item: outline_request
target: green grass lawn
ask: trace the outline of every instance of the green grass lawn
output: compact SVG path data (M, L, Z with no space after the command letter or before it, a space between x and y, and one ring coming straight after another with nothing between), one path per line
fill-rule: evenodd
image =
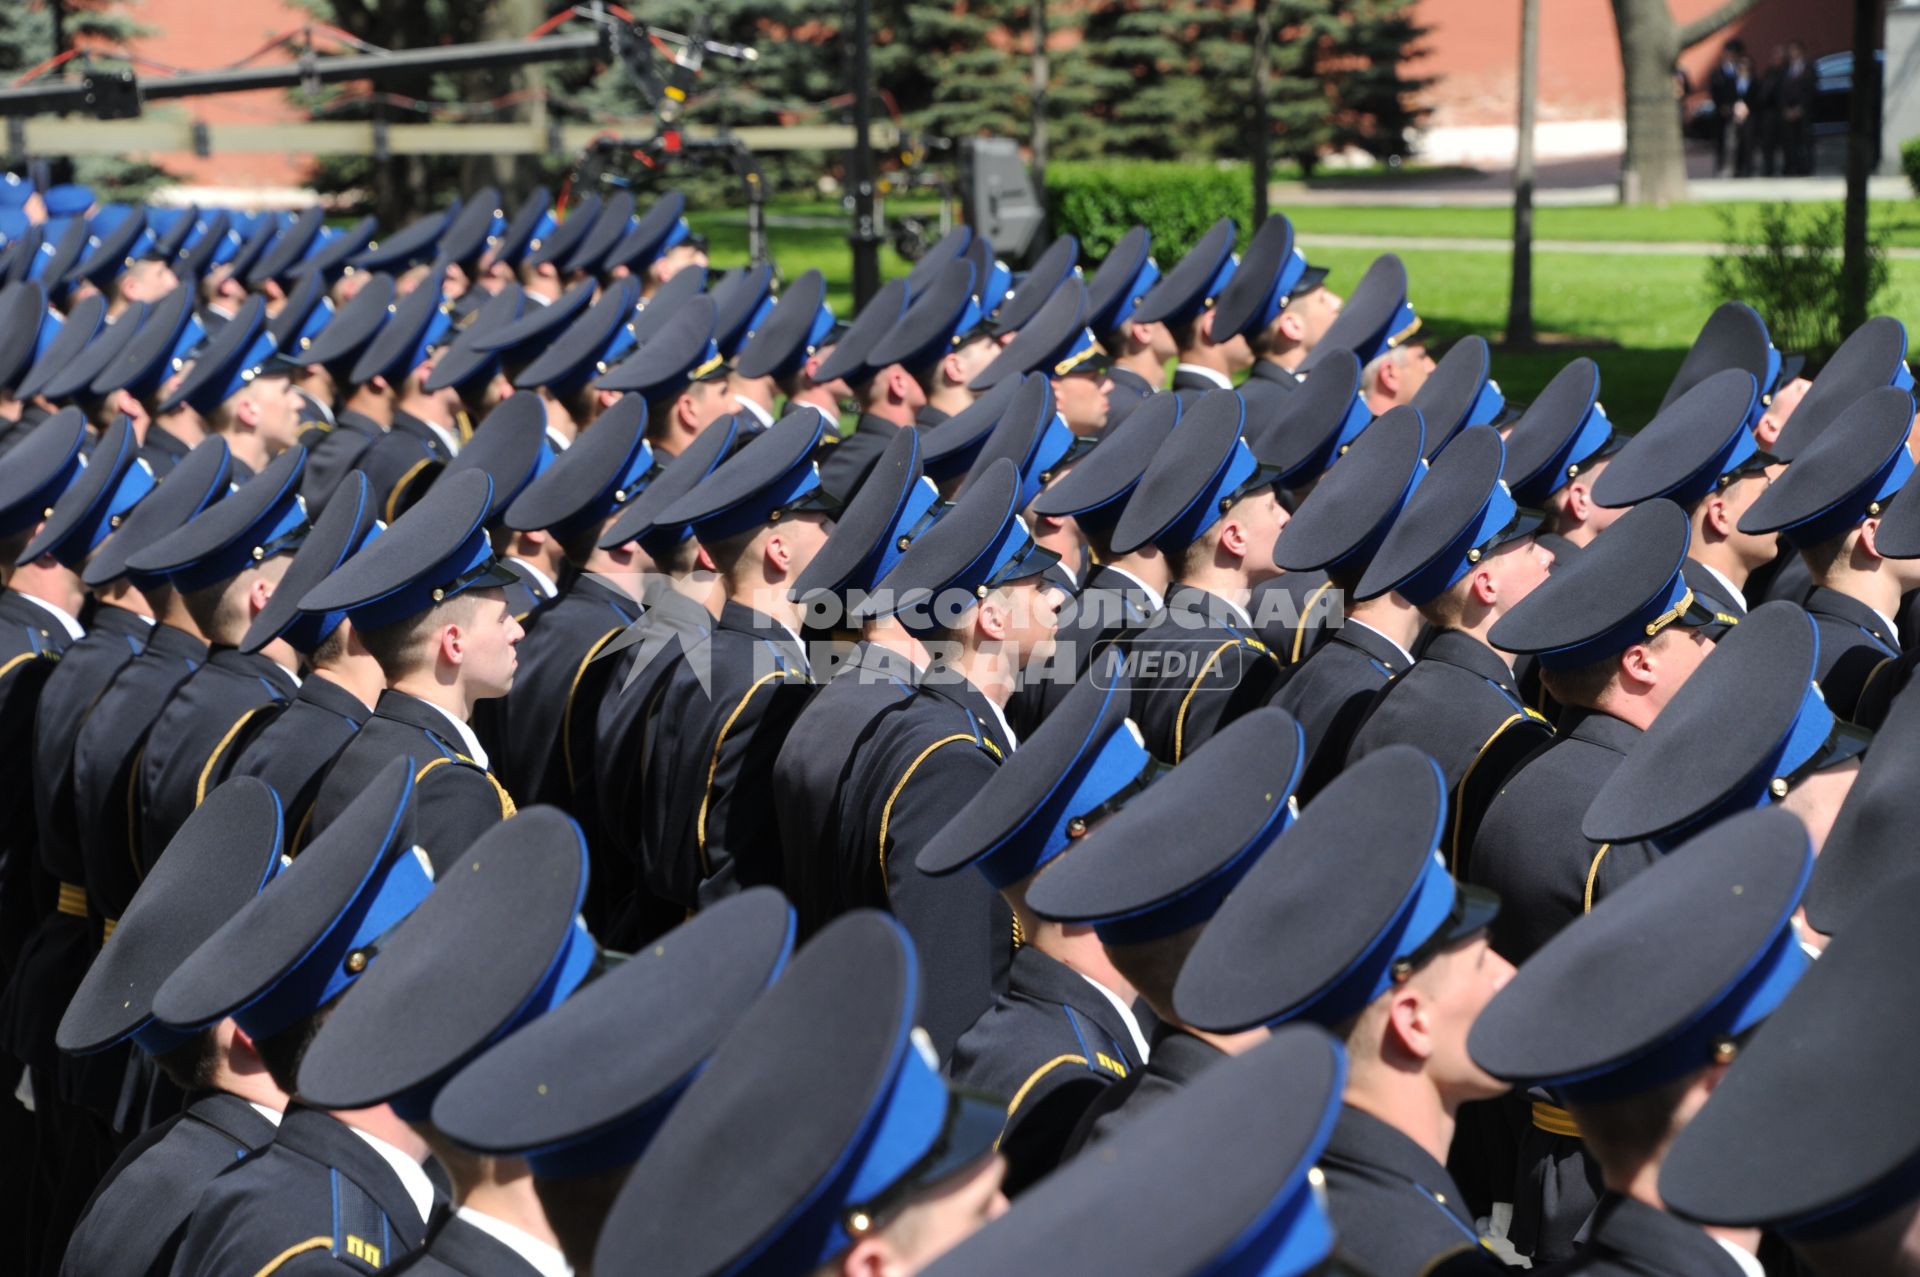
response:
M1614 421L1635 430L1651 416L1692 340L1716 303L1705 286L1706 257L1630 256L1542 253L1535 255L1535 317L1538 330L1600 349L1558 348L1535 354L1494 353L1494 373L1508 397L1528 401L1575 354L1590 354L1601 367L1603 402ZM1429 332L1442 341L1474 332L1494 341L1505 328L1509 269L1507 252L1412 250L1401 253L1409 273L1413 301ZM770 232L775 260L786 279L816 267L827 277L829 302L843 317L850 312L850 254L842 228L775 228ZM1444 234L1435 226L1466 226L1453 235L1501 234L1479 228L1473 219L1505 217L1501 210L1363 209L1352 214L1398 218L1393 224L1413 229L1375 232L1370 225L1342 224L1345 233ZM746 260L746 236L737 214L689 218L709 238L715 267L723 268ZM1344 293L1375 255L1371 250L1325 249L1313 253L1314 262L1331 267L1330 286ZM1920 261L1893 261L1891 291L1880 299L1879 308L1891 314L1920 296ZM1605 226L1604 214L1630 215L1634 225L1655 225L1658 217L1689 217L1699 210L1578 209L1542 211L1542 217L1576 213ZM881 267L887 278L906 272L909 264L884 247ZM1295 220L1305 229L1333 210L1313 208ZM1542 229L1541 236L1577 237L1568 230ZM1660 238L1686 240L1698 233L1677 231ZM1650 231L1635 230L1631 238L1656 238Z
M1666 209L1624 206L1536 208L1534 233L1537 239L1587 241L1691 242L1720 243L1726 239L1726 218L1730 215L1738 228L1750 227L1760 206L1744 203L1677 205ZM1509 208L1432 208L1308 205L1289 207L1283 198L1276 203L1303 236L1328 234L1463 238L1510 238L1513 216ZM1869 225L1886 233L1889 246L1920 246L1920 201L1874 201ZM1838 208L1837 204L1809 203L1794 206L1797 213Z

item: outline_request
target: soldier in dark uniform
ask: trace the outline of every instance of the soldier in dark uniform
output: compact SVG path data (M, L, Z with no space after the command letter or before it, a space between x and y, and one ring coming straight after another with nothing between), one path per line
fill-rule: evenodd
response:
M23 946L43 915L53 910L55 886L42 876L29 767L41 695L64 653L85 636L78 618L84 595L77 573L49 553L29 557L24 553L46 525L54 505L84 471L85 419L77 409L67 409L28 428L0 465L0 738L21 775L0 800L0 982L16 979ZM0 1110L0 1141L21 1152L0 1173L0 1189L21 1207L38 1198L34 1160L25 1153L34 1147L34 1118L25 1106L9 1105ZM22 1063L0 1037L0 1074L18 1080ZM14 1249L12 1259L32 1261L25 1244Z
M609 884L633 884L604 938L616 947L631 948L685 919L685 906L656 896L641 882L639 848L653 806L637 783L653 743L648 722L667 673L710 633L725 600L720 581L705 563L687 524L664 522L660 517L743 444L750 431L744 417L727 416L706 429L680 456L666 458L659 474L621 512L598 544L605 551L634 546L654 567L641 590L639 619L606 645L598 659L610 664L594 724L591 748L582 751L592 772L589 782L596 806L590 822L590 842L608 847L627 864Z
M1234 375L1250 368L1254 359L1244 337L1239 332L1214 334L1217 320L1214 307L1237 268L1233 250L1236 232L1232 220L1224 217L1214 224L1173 268L1167 272L1139 302L1129 322L1136 324L1165 323L1179 355L1170 387L1182 396L1184 406L1190 410L1199 396L1214 389L1231 389Z
M285 705L298 690L297 654L284 642L250 654L236 647L280 580L310 528L296 493L305 452L297 447L285 453L229 499L220 501L165 538L137 550L127 561L133 571L167 578L169 589L183 601L209 654L171 693L153 720L132 777L132 811L138 811L138 839L132 846L142 866L149 869L189 813L224 776L232 760L231 741L244 718L258 710Z
M1389 252L1375 259L1350 292L1337 318L1297 370L1307 375L1332 351L1350 351L1361 363L1360 391L1374 415L1383 415L1389 408L1410 402L1435 366L1420 330L1423 323L1409 300L1406 270L1398 256Z
M296 284L268 323L268 331L289 372L297 405L296 418L300 431L298 442L310 452L335 426L332 400L335 387L325 364L305 364L303 353L332 321L335 311L325 292L325 281L317 275L310 275Z
M1110 1155L1077 1161L1019 1200L1007 1214L927 1268L928 1277L985 1277L1017 1270L1042 1254L1055 1277L1099 1277L1146 1264L1203 1277L1254 1271L1281 1277L1350 1272L1334 1255L1336 1243L1315 1167L1338 1109L1345 1061L1339 1048L1326 1034L1305 1027L1287 1030L1274 1041L1222 1066L1112 1141ZM1223 1209L1195 1210L1200 1201Z
M1668 1211L1699 1224L1726 1229L1766 1228L1784 1238L1804 1268L1825 1277L1893 1277L1911 1266L1911 1235L1920 1200L1908 1170L1920 1149L1900 1061L1913 1045L1907 1018L1888 1011L1915 998L1920 948L1912 920L1920 904L1920 880L1903 872L1886 878L1750 1039L1739 1043L1738 1055L1711 1097L1665 1151L1656 1187Z
M1415 664L1381 693L1354 734L1348 764L1390 744L1413 744L1438 761L1447 784L1452 821L1446 844L1450 862L1463 873L1474 829L1494 793L1519 762L1554 736L1550 724L1521 700L1510 663L1487 639L1493 624L1545 578L1553 557L1531 539L1541 515L1518 506L1499 477L1504 450L1496 430L1486 425L1462 431L1434 463L1381 544L1354 592L1363 601L1393 590L1437 629Z
M1872 669L1900 655L1900 635L1894 617L1906 592L1920 586L1920 562L1881 554L1876 550L1881 511L1915 470L1907 441L1913 417L1913 399L1907 391L1891 386L1870 390L1840 414L1832 426L1802 452L1740 518L1743 533L1778 533L1807 563L1814 585L1803 604L1814 619L1820 636L1817 679L1829 705L1840 717L1852 719Z
M265 605L255 616L238 646L242 653L258 652L279 640L301 655L308 670L291 702L278 711L263 706L229 730L230 776L255 776L273 787L286 814L289 844L297 844L305 828L320 781L334 758L366 721L385 683L377 661L359 640L343 612L313 613L298 611L298 600L379 534L370 485L363 474L350 473L314 526Z
M1504 906L1490 933L1496 951L1518 964L1585 911L1629 866L1645 864L1651 849L1633 846L1606 849L1581 833L1581 822L1595 794L1710 652L1714 615L1696 600L1683 577L1688 537L1686 516L1672 503L1658 498L1628 512L1497 623L1491 637L1505 650L1537 656L1543 685L1563 708L1560 738L1520 767L1494 799L1471 848L1472 879L1500 894ZM1566 1258L1595 1201L1591 1169L1576 1140L1564 1138L1570 1121L1542 1097L1531 1109L1508 1235L1517 1251L1545 1264ZM1604 882L1594 871L1605 859Z
M978 474L965 496L906 551L855 613L862 621L890 616L911 640L913 693L880 710L849 751L831 800L833 844L822 846L802 895L837 911L862 905L889 908L903 921L926 957L930 979L925 1026L942 1055L1004 987L1014 921L988 884L970 878L938 882L915 873L912 860L1017 745L1001 707L1024 664L1043 652L1053 633L1054 588L1044 574L1056 558L1034 542L1017 513L1017 479L1009 460Z
M132 570L129 560L227 494L229 487L229 455L225 442L216 438L205 441L170 473L160 492L143 502L89 561L82 578L97 589L121 574L129 577L159 612L142 651L119 670L93 703L75 739L72 754L72 798L78 845L84 859L88 913L101 920L92 944L104 940L131 899L144 868L140 840L138 793L141 758L147 735L173 691L206 661L210 649L183 597L162 575ZM61 1065L64 1095L118 1130L140 1122L119 1110L128 1054L121 1049ZM177 485L181 490L178 504L160 498Z
M655 311L651 303L636 325L645 331L649 312L672 319L645 341L633 354L598 377L593 384L602 391L640 394L648 401L647 440L658 456L671 458L687 450L711 424L731 415L733 401L726 389L728 375L725 361L713 340L715 307L710 297L695 296L669 311Z
M670 1112L613 1203L595 1251L594 1271L615 1272L641 1254L657 1277L686 1277L748 1268L767 1277L915 1270L1005 1208L1001 1160L993 1149L1001 1109L944 1082L918 1028L921 988L914 946L896 922L872 911L859 911L832 924L802 950L771 989L747 1010ZM777 1125L788 1133L779 1158L738 1159L728 1153Z
M436 485L429 497L305 594L298 603L303 612L345 612L361 642L379 663L388 683L366 722L328 768L316 794L307 837L323 833L391 760L409 757L418 787L415 803L416 839L441 867L451 862L475 837L515 811L513 799L490 770L488 757L468 723L477 701L506 694L515 673L514 648L524 632L508 611L501 588L513 579L496 561L482 525L492 486L486 475L473 472Z
M1367 427L1306 497L1274 543L1273 559L1284 572L1281 581L1319 573L1339 599L1350 599L1384 539L1424 478L1424 427L1417 409L1402 405ZM1359 723L1382 690L1413 667L1412 648L1421 624L1419 615L1401 595L1391 591L1363 601L1345 603L1340 625L1324 627L1325 638L1306 654L1318 599L1308 596L1297 618L1291 672L1270 703L1288 711L1302 725L1309 757L1300 791L1308 799L1325 787L1343 766ZM1294 398L1312 396L1320 378L1341 366L1324 360ZM1346 366L1357 378L1357 364Z
M835 651L832 672L796 718L776 756L770 780L783 860L781 884L796 906L799 937L807 938L852 904L841 892L835 870L839 844L835 806L853 754L882 714L911 695L928 656L918 639L892 615L867 619L853 643ZM791 588L790 597L806 607L809 618L826 616L843 625L919 537L931 528L943 509L937 490L921 470L922 435L912 429L899 431L836 522L833 534Z
M634 346L639 294L639 282L629 277L609 283L592 306L552 340L544 351L513 373L511 380L517 392L537 391L554 448L561 451L577 438L619 395L592 385L602 369L611 367Z
M163 451L174 465L188 448L187 440L200 438L199 432L172 434L157 423L168 413L162 410L163 399L177 384L185 362L209 336L192 310L193 290L184 286L163 297L141 314L124 314L114 327L131 319L135 321L108 362L95 370L84 389L73 391L73 399L98 404L102 413L124 412L144 422L146 429L145 449L149 456ZM197 431L204 432L204 424L196 422Z
M271 1143L288 1097L264 1073L250 1041L237 1037L229 1020L194 1032L177 1031L155 1021L151 1005L158 989L180 964L280 873L286 833L280 806L271 791L255 780L241 780L216 790L188 819L141 887L67 1008L57 1036L61 1049L82 1055L130 1041L152 1058L186 1097L185 1109L137 1138L97 1187L67 1247L62 1273L134 1277L170 1273L175 1250L207 1181Z
M1001 1150L1008 1160L1007 1192L1015 1197L1055 1169L1076 1126L1099 1094L1147 1064L1150 1047L1130 1004L1134 994L1094 934L1042 920L1024 905L1033 877L1161 773L1126 718L1132 691L1124 676L1110 669L1082 683L921 852L916 862L921 872L945 876L976 868L1012 907L1023 942L1013 955L1007 988L959 1039L948 1062L956 1081L984 1093L1009 1096Z
M34 1101L35 1179L24 1204L29 1218L46 1220L56 1251L93 1182L113 1155L92 1117L65 1104L58 1093L55 1030L64 1005L86 971L94 951L85 872L72 801L72 746L89 709L111 680L144 646L153 605L123 578L92 592L86 636L67 646L42 683L30 741L21 742L22 756L30 759L33 810L27 822L37 844L29 878L34 920L26 927L0 1011L0 1049L25 1073ZM73 572L81 572L89 556L154 488L153 474L138 456L131 423L122 417L95 444L87 467L59 498L22 555L31 563L49 555ZM27 1229L21 1256L32 1271L43 1233ZM75 1167L64 1205L52 1205L71 1164ZM165 520L155 516L151 526L170 528L187 514L178 510ZM188 484L167 499L179 501Z
M1476 425L1488 425L1505 430L1518 418L1509 408L1497 382L1490 377L1490 354L1485 338L1470 334L1453 343L1408 402L1420 410L1426 426L1429 461L1462 431Z
M22 279L0 290L0 420L6 420L9 426L0 442L0 455L4 455L24 437L21 426L44 413L26 402L19 391L39 355L59 339L67 324L49 304L45 288L37 281Z
M456 458L439 474L443 478L470 471L488 475L493 491L482 521L502 567L516 579L504 588L510 613L525 627L557 598L564 555L552 540L539 533L517 534L499 522L510 502L551 465L557 452L548 434L547 419L538 394L521 390L504 401L474 430ZM490 750L497 743L489 717L498 707L479 709L474 720L476 733Z
M1272 488L1275 472L1261 464L1243 438L1244 404L1235 393L1220 390L1198 398L1184 412L1178 426L1179 446L1163 446L1130 495L1110 540L1113 552L1130 555L1151 543L1167 559L1173 580L1161 611L1124 641L1136 690L1133 715L1155 757L1177 763L1233 718L1266 701L1281 672L1278 659L1258 638L1245 608L1252 586L1274 573L1272 546L1287 518Z
M1034 318L1060 287L1081 276L1079 261L1080 245L1076 236L1062 233L1035 256L1025 272L1012 281L999 303L989 314L989 325L1003 346L1021 329Z
M525 1160L515 1156L483 1156L461 1147L431 1125L433 1103L445 1082L490 1045L559 1008L599 967L599 950L578 914L588 875L588 851L578 826L559 809L537 805L492 829L466 849L427 898L379 941L377 959L325 1018L303 1055L298 1073L301 1104L332 1112L387 1108L425 1141L451 1184L454 1212L434 1233L408 1271L484 1277L544 1277L559 1259L556 1239L544 1223ZM433 1015L420 1015L423 997L439 1008Z
M428 393L423 384L430 374L433 355L450 328L450 317L436 272L395 304L386 321L362 351L347 378L352 385L373 388L392 415L386 433L365 448L354 466L366 473L382 499L383 517L390 522L422 495L440 469L452 461L459 448L456 419L459 399L451 389Z
M1780 602L1764 605L1727 633L1598 790L1582 821L1582 834L1603 846L1588 874L1594 903L1623 882L1631 870L1716 821L1751 807L1781 802L1802 819L1818 851L1853 783L1873 734L1839 720L1826 703L1814 678L1820 645L1814 620L1796 605ZM1651 846L1625 859L1613 854L1643 839Z
M1171 334L1164 322L1136 323L1132 313L1161 276L1151 253L1151 235L1144 226L1135 225L1119 238L1088 284L1088 313L1086 323L1111 358L1108 427L1116 426L1135 410L1146 397L1166 387L1166 363L1178 354Z
M957 494L998 424L1011 408L1025 379L1011 378L978 396L973 403L941 424L938 429L922 431L925 442L924 462L927 474L936 482L943 496L951 499Z
M740 407L755 416L765 428L775 422L776 396L784 396L788 412L810 400L800 398L808 388L820 385L806 374L809 367L818 370L826 353L846 331L824 299L826 284L819 270L808 270L783 290L766 316L749 330L737 355L729 384ZM861 461L849 459L856 471L846 494L835 493L845 501L858 486L861 463L869 467L878 454L874 452ZM838 407L829 403L813 403L828 419L833 434L838 437Z
M847 327L817 371L817 379L847 383L859 408L853 431L831 446L821 460L823 486L842 499L850 502L866 474L900 428L913 429L915 405L922 392L905 369L896 364L881 365L869 361L870 354L906 314L910 299L906 281L896 280L884 284Z
M1013 463L1016 473L1016 511L1023 518L1036 542L1060 557L1054 570L1064 591L1074 593L1086 571L1084 542L1072 520L1038 517L1033 510L1034 500L1055 478L1067 473L1092 447L1093 439L1073 433L1058 409L1054 380L1038 372L1017 377L1020 385L1008 407L984 443L955 495L962 498L977 476L1003 457Z
M282 1093L296 1095L301 1063L324 1017L379 955L388 933L430 894L433 878L411 835L414 790L409 760L395 759L372 777L353 803L282 872L177 966L153 996L153 1016L163 1025L185 1033L233 1019ZM206 1184L175 1254L174 1274L379 1271L422 1246L439 1204L423 1165L425 1145L387 1105L341 1116L295 1100L289 1103L271 1145Z
M1104 432L1109 420L1109 359L1086 325L1088 310L1086 285L1075 278L1058 287L1046 305L1002 349L996 357L969 385L980 392L1025 373L1042 376L1051 383L1057 411L1068 429L1087 446Z
M948 262L932 274L924 289L915 292L910 279L911 303L895 325L868 351L863 363L876 370L897 364L908 373L919 393L914 407L914 424L925 430L939 427L973 403L976 393L969 385L998 355L1000 348L986 324L980 297L981 280L972 262L962 259Z
M1812 964L1792 919L1814 863L1805 829L1785 813L1762 811L1738 816L1693 839L1542 947L1484 1009L1468 1038L1473 1062L1495 1077L1549 1093L1573 1122L1605 1185L1574 1258L1554 1273L1739 1277L1760 1271L1756 1234L1748 1241L1717 1236L1666 1212L1656 1185L1664 1151L1735 1064L1742 1041L1766 1021Z
M1736 623L1750 610L1743 589L1750 574L1772 556L1774 537L1740 531L1740 518L1767 488L1770 457L1758 451L1748 423L1758 406L1755 380L1743 370L1731 367L1707 377L1668 406L1621 448L1594 484L1592 497L1601 507L1622 508L1663 496L1689 512L1692 528L1688 582L1705 605L1722 614L1721 625Z
M1340 459L1374 420L1359 389L1361 364L1349 351L1330 351L1258 422L1249 411L1247 440L1255 455L1275 469L1281 503L1290 513L1298 509L1326 471ZM1254 586L1248 608L1263 639L1289 667L1300 665L1334 630L1336 596L1324 571L1295 569L1278 573Z
M322 368L339 395L333 407L334 425L311 444L301 495L316 519L348 473L356 469L369 449L384 436L392 417L392 407L378 385L359 386L349 381L355 364L388 319L395 297L395 286L390 276L376 274L366 278L352 298L336 311L328 323L303 346L281 352L309 369ZM386 493L376 490L376 509L384 511ZM306 278L325 278L320 271Z
M662 514L664 522L687 525L722 582L726 598L712 632L663 673L648 721L652 741L637 773L620 781L638 787L645 800L639 858L644 887L652 894L690 910L746 886L775 882L782 873L775 818L764 796L778 747L811 691L810 667L797 631L803 617L787 593L826 540L837 505L821 489L812 456L826 425L817 412L793 412L716 468Z
M1122 422L1111 426L1088 454L1048 484L1029 508L1039 518L1071 521L1086 542L1090 563L1079 589L1063 607L1054 648L1047 660L1026 670L1022 686L1009 703L1009 718L1023 735L1035 730L1085 674L1104 645L1146 625L1163 604L1170 576L1167 558L1152 541L1123 556L1113 550L1113 534L1128 499L1155 456L1177 427L1182 411L1180 399L1170 392L1156 391Z
M1462 1105L1500 1095L1506 1088L1467 1059L1466 1044L1473 1021L1513 971L1487 944L1485 928L1500 906L1491 893L1454 882L1439 851L1448 827L1448 783L1432 759L1398 743L1365 756L1336 779L1247 874L1194 945L1173 995L1174 1008L1186 1021L1217 1033L1238 1033L1303 1020L1343 1035L1351 1060L1343 1109L1321 1161L1331 1214L1345 1251L1367 1272L1414 1277L1445 1256L1478 1251L1480 1237L1466 1199L1445 1167Z
M560 595L521 644L514 686L491 715L499 771L510 792L566 809L597 831L598 799L594 789L594 730L603 697L608 694L614 662L595 659L641 615L638 593L645 561L632 541L603 550L599 544L620 509L643 492L653 473L653 457L644 439L645 403L630 395L603 414L591 430L516 498L503 517L506 527L542 531L566 552ZM589 885L587 918L604 933L612 911L632 889L622 856L592 836L595 882Z
M1293 228L1284 214L1274 213L1255 231L1230 281L1220 293L1215 306L1213 337L1223 342L1230 333L1245 337L1254 359L1249 376L1239 389L1248 406L1248 430L1257 436L1278 418L1284 404L1300 383L1300 366L1327 332L1339 312L1342 299L1324 286L1327 269L1310 265L1295 243Z
M1082 813L1088 832L1038 874L1026 891L1026 908L1050 922L1093 927L1115 969L1155 1017L1144 1066L1097 1095L1067 1145L1068 1156L1089 1142L1101 1148L1225 1059L1258 1045L1266 1033L1218 1034L1197 1029L1176 1012L1175 989L1181 970L1222 903L1295 818L1294 792L1304 763L1298 726L1280 711L1261 708L1230 725L1163 777L1135 769L1136 781L1149 781L1143 794L1126 785L1115 796L1126 806L1113 814Z
M1849 334L1805 392L1771 442L1760 437L1761 450L1770 454L1773 463L1789 463L1824 433L1861 396L1882 386L1895 386L1912 393L1915 383L1906 362L1907 340L1905 325L1889 316L1875 316ZM1753 571L1754 597L1762 602L1782 599L1804 604L1813 584L1810 570L1795 548L1783 541L1777 558ZM1765 416L1755 428L1757 437L1764 435ZM1896 620L1905 621L1913 612L1909 605ZM1770 463L1769 474L1778 474L1778 465Z
M569 1263L582 1270L590 1263L606 1212L624 1179L687 1086L737 1021L783 973L795 945L792 911L774 888L752 888L713 906L577 990L567 1003L490 1048L446 1082L432 1104L432 1123L442 1135L485 1155L524 1158L535 1190ZM430 1243L433 1253L472 1241L456 1216ZM550 1103L528 1106L521 1102L529 1077L546 1081ZM670 1025L672 1032L633 1033L634 1025ZM701 996L689 1005L683 994L696 986ZM455 1271L470 1271L449 1257Z

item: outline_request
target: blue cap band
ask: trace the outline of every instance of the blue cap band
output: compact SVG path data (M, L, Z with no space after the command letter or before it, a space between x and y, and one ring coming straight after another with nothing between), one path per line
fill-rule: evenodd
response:
M1478 560L1473 551L1512 522L1518 512L1518 506L1503 481L1496 482L1480 512L1434 559L1412 576L1392 588L1416 608L1440 596L1468 574Z

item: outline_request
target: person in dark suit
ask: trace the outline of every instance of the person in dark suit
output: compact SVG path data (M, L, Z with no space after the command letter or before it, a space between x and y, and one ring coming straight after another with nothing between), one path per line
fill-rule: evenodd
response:
M381 386L354 384L349 378L360 357L384 325L396 297L393 279L381 273L366 278L351 298L334 311L328 323L296 351L283 352L300 361L303 369L323 369L338 398L333 407L333 426L311 443L309 461L303 480L302 495L314 517L318 517L346 475L356 469L369 449L384 436L394 412ZM387 492L376 490L376 510L384 515Z
M268 1076L250 1038L227 1019L192 1032L176 1031L153 1019L153 994L177 968L279 873L288 830L276 797L261 781L243 779L217 789L188 818L133 900L63 1014L57 1041L66 1052L90 1054L131 1040L187 1098L184 1109L133 1141L95 1189L65 1251L62 1273L142 1277L170 1272L176 1249L207 1181L271 1144L288 1097Z
M1027 909L1051 923L1093 928L1117 974L1132 987L1153 1019L1144 1066L1094 1095L1065 1146L1069 1157L1088 1147L1100 1150L1230 1057L1255 1048L1268 1034L1264 1026L1245 1032L1215 1032L1186 1017L1177 1004L1177 981L1223 903L1292 824L1298 809L1293 796L1304 762L1299 727L1280 711L1264 707L1233 722L1172 770L1142 769L1104 807L1080 814L1086 832L1036 876L1025 892Z
M1172 1008L1184 1021L1214 1033L1266 1032L1268 1026L1306 1022L1342 1035L1352 1061L1341 1110L1322 1160L1329 1209L1344 1251L1367 1272L1418 1274L1452 1255L1474 1256L1470 1269L1499 1269L1482 1247L1473 1206L1446 1169L1463 1105L1499 1096L1508 1088L1467 1058L1469 1035L1483 1009L1513 973L1488 944L1485 929L1500 908L1498 896L1454 881L1439 854L1449 821L1448 782L1432 759L1402 743L1368 753L1339 776L1249 870L1200 935L1178 976Z
M1778 117L1777 133L1783 163L1782 172L1787 176L1810 176L1813 172L1813 153L1811 135L1811 109L1817 89L1817 77L1800 40L1789 40L1785 47L1785 60L1775 83L1773 103Z
M1252 587L1275 572L1271 547L1287 519L1272 486L1277 472L1261 464L1243 437L1244 403L1232 391L1210 391L1182 413L1179 447L1163 447L1130 495L1112 537L1111 549L1124 555L1154 544L1174 568L1164 607L1123 642L1136 690L1133 715L1155 757L1178 763L1215 732L1267 698L1282 672L1277 656L1260 640L1246 609Z
M371 715L330 765L318 788L306 837L316 838L347 810L377 774L396 758L409 758L417 784L415 839L440 866L450 864L475 837L515 811L514 801L490 768L488 756L469 725L475 703L507 692L516 668L515 648L524 632L508 611L501 588L513 579L494 558L482 522L490 500L491 482L484 473L455 475L394 524L301 597L298 607L307 612L345 612L361 642L378 662L387 682Z
M152 1016L166 1027L187 1033L230 1019L253 1045L274 1085L288 1096L298 1093L301 1064L322 1022L378 956L368 956L390 929L429 896L434 881L412 838L414 788L411 763L396 758L369 779L363 793L281 873L178 964L153 995ZM422 1247L441 1205L424 1167L426 1144L386 1105L340 1115L298 1101L289 1103L269 1147L206 1183L176 1251L172 1273L251 1272L269 1274L379 1270Z
M826 426L818 413L808 409L790 414L701 479L660 516L664 521L688 527L722 582L726 597L711 633L664 672L647 721L653 744L636 775L615 779L644 793L638 858L644 886L650 894L688 911L750 885L777 881L781 864L775 816L763 797L778 748L813 687L809 662L797 630L803 619L787 592L826 542L836 505L822 489L812 457Z
M299 599L380 533L370 484L362 473L350 472L267 601L238 644L241 652L256 652L279 639L301 654L307 671L292 701L277 711L264 706L229 729L230 775L261 778L276 791L286 815L289 842L297 845L304 833L321 778L339 752L366 721L386 682L379 666L342 612L308 613L297 609Z
M1467 1043L1474 1064L1495 1077L1553 1095L1599 1171L1603 1189L1575 1253L1547 1271L1591 1277L1741 1277L1760 1271L1760 1233L1714 1234L1667 1211L1659 1175L1668 1149L1736 1065L1744 1043L1781 1006L1812 962L1792 919L1814 863L1805 829L1785 812L1760 811L1739 815L1693 839L1538 950L1480 1013ZM1623 981L1640 992L1626 1001L1612 996Z
M976 880L935 881L912 868L917 855L1017 747L1003 707L1023 668L1052 643L1058 592L1044 573L1057 559L1033 540L1018 515L1018 481L1012 461L1003 458L975 475L961 501L913 543L876 587L858 616L891 617L918 642L927 662L915 672L913 693L883 710L855 747L834 797L836 843L819 869L843 907L885 907L898 916L925 955L930 975L925 1025L942 1057L1005 985L1013 928L1011 912L986 883Z
M1733 176L1737 146L1736 133L1741 121L1740 107L1746 90L1741 77L1741 61L1745 56L1744 42L1731 38L1722 45L1718 62L1708 76L1707 87L1713 109L1715 146L1714 165L1715 177Z

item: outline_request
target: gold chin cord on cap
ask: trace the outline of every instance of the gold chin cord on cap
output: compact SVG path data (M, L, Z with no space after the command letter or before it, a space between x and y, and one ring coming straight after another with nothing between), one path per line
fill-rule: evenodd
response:
M1684 616L1693 603L1695 596L1691 589L1687 588L1672 608L1662 613L1646 624L1645 633L1648 638L1655 637L1663 630Z

